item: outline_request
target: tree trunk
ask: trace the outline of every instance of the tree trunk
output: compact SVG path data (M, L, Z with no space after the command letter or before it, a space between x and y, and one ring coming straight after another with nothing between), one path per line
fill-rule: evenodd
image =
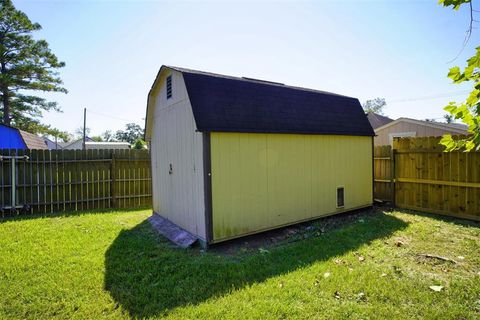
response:
M10 114L9 93L8 86L4 83L2 83L2 99L3 111L3 124L8 125L10 125L10 119L11 121ZM1 68L1 74L5 76L7 72L5 63L2 58L2 61L0 62Z
M10 117L10 107L9 102L8 89L3 89L2 91L2 95L3 113L3 123L6 125L10 125L11 118Z

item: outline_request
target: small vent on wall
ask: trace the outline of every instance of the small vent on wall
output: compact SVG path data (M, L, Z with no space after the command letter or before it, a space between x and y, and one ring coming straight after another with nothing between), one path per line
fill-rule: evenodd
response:
M167 99L170 99L172 96L172 77L170 74L166 79L166 95Z
M344 206L344 187L337 187L337 208L343 208Z

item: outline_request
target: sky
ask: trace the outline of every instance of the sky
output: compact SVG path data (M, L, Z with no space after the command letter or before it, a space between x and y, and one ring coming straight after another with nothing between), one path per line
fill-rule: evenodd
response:
M171 65L235 76L243 76L338 93L358 98L361 102L378 97L386 98L385 114L393 118L404 117L441 120L444 114L443 107L450 101L460 101L466 97L469 87L464 85L454 85L446 76L450 67L457 65L463 66L467 58L471 56L479 39L479 31L475 29L469 43L460 54L469 22L469 13L466 7L457 11L439 6L436 0L416 1L403 0L373 1L126 1L73 1L13 0L16 7L26 13L32 21L40 23L43 29L35 34L36 38L46 39L52 50L67 65L59 71L69 94L47 94L48 98L59 103L64 113L44 113L44 122L65 131L72 132L83 125L83 108L87 108L87 125L91 130L91 135L98 135L105 131L123 129L126 123L134 122L143 126L148 92L161 65Z

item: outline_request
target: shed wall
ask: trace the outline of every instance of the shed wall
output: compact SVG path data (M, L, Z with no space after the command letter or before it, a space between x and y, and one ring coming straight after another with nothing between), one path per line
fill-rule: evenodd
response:
M372 138L356 136L232 133L211 133L212 196L212 207L213 241L215 242L319 217L372 205ZM345 208L336 208L336 189L340 186L345 188Z
M26 145L21 136L18 130L14 128L6 126L0 124L0 149L23 149L21 150L27 149Z
M202 133L196 132L196 127L190 103L182 75L178 72L172 71L162 74L154 94L153 127L151 141L153 209L158 214L204 240L205 240L205 217L203 167L203 158ZM172 98L166 99L165 77L172 74Z
M376 130L375 132L377 136L374 138L374 142L375 146L390 145L391 143L389 135L397 133L416 133L411 136L418 137L441 136L448 133L459 134L452 131L434 128L429 126L417 124L402 121L385 128L381 130Z

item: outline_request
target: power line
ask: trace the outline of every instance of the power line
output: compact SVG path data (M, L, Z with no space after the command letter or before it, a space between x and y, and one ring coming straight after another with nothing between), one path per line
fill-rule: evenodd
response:
M433 95L416 97L412 98L403 98L397 99L387 100L387 103L396 102L410 102L424 100L429 100L433 99L457 96L464 95L470 92L469 90L464 90L460 91L446 93L442 93Z
M123 121L128 122L135 122L135 121L131 119L127 119L114 116L107 114L102 113L95 111L90 110L92 109L88 109L87 108L88 112L98 115L103 116L108 118L112 118L114 119Z

